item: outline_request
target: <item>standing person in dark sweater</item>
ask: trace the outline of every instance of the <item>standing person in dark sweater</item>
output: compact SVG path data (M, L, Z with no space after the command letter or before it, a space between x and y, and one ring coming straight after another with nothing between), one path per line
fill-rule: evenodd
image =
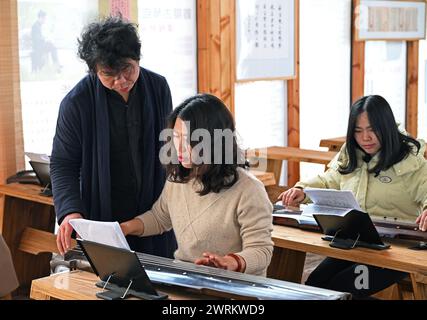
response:
M90 24L85 28L79 41L78 55L88 64L89 72L67 95L61 103L51 158L51 176L55 209L60 226L57 238L57 247L62 254L69 249L72 230L69 220L79 218L101 221L126 221L150 209L161 193L165 180L165 173L159 159L160 148L159 135L166 125L166 118L172 109L171 93L165 78L139 66L141 45L135 25L117 17L110 17L102 21ZM172 230L160 236L155 236L145 239L129 236L127 240L133 250L171 258L176 248L176 241Z

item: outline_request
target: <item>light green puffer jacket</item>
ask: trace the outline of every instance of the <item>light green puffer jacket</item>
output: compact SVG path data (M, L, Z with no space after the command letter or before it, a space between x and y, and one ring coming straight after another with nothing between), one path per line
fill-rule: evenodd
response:
M335 158L329 163L327 171L306 181L298 182L295 186L304 188L308 187L317 188L324 188L342 190L351 190L354 194L362 209L367 212L375 219L390 218L396 218L401 221L414 222L418 216L427 208L427 161L424 157L424 153L426 146L424 140L418 140L421 144L421 148L418 154L412 153L406 158L385 171L381 171L376 178L374 173L368 173L369 169L374 167L378 160L378 153L368 164L362 160L363 152L359 149L357 153L358 165L354 172L346 175L343 175L338 172L339 166L348 163L348 156L344 144ZM307 198L305 202L310 201Z

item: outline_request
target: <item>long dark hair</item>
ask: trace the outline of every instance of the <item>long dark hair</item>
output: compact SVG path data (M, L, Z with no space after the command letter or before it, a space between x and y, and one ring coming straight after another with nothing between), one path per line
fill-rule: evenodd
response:
M187 99L172 112L168 120L168 128L172 130L178 117L185 122L190 124L189 137L198 129L205 129L210 134L211 140L211 151L215 150L215 146L221 146L222 152L222 160L219 165L214 158L214 152L211 152L210 159L210 163L193 164L192 169L188 169L179 164L170 163L166 165L167 176L169 181L180 183L186 183L193 178L201 184L202 188L198 193L202 196L211 192L218 193L223 189L232 187L237 181L238 177L237 167L245 167L245 164L240 164L244 158L243 153L238 146L235 134L235 123L232 115L222 101L213 95L205 94L199 94ZM233 133L232 144L232 159L231 163L226 163L226 141L225 137L215 140L215 130L228 130ZM193 141L190 139L190 146L193 148L202 141ZM175 147L172 152L176 152Z
M364 112L367 112L369 122L381 145L379 152L379 160L376 166L368 171L377 175L382 171L390 168L390 167L404 159L416 148L416 153L418 153L421 146L417 140L400 132L396 123L393 113L389 104L384 98L378 95L372 95L361 98L352 105L349 118L346 142L346 150L349 157L349 162L340 167L339 171L342 175L351 173L356 169L357 165L356 149L358 148L363 151L356 141L354 136L358 116ZM370 156L366 154L363 159L366 161L370 160Z

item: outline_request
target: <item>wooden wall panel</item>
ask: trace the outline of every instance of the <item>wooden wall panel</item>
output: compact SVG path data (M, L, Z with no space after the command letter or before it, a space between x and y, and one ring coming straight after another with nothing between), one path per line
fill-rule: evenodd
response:
M0 29L2 33L0 40L0 183L4 183L6 178L18 170L24 168L23 142L21 109L20 96L20 88L18 34L17 13L17 0L11 0L9 1L0 1Z
M198 42L198 91L212 94L222 99L232 112L234 112L234 94L235 70L235 2L230 0L197 0Z
M209 23L208 25L207 20L209 9L209 1L205 0L197 0L197 34L198 56L198 92L209 92L208 83L209 67L208 44L209 40L207 35L209 34Z
M220 26L221 4L221 0L209 0L210 4L210 11L208 14L209 27L208 42L209 68L209 93L213 94L220 98L221 98L221 72L222 74L221 65L221 30Z
M352 0L352 13L353 17L352 22L352 66L351 89L351 95L352 99L351 103L353 103L360 98L364 96L364 87L365 65L365 41L356 41L356 24L358 17L358 8L360 4L360 0Z
M225 0L221 0L220 17L220 38L221 36L220 45L221 75L221 83L220 92L221 98L234 114L234 96L235 78L234 74L235 64L235 53L234 49L235 37L235 1Z
M300 74L300 66L299 43L299 11L299 0L295 2L296 6L296 46L295 44L296 50L295 54L296 58L296 78L292 80L288 81L288 90L287 94L288 106L288 146L293 147L300 147ZM288 162L288 186L293 186L300 178L300 162Z
M406 101L406 129L411 136L417 137L418 117L418 83L419 61L419 41L407 41L407 79L406 88L407 92Z

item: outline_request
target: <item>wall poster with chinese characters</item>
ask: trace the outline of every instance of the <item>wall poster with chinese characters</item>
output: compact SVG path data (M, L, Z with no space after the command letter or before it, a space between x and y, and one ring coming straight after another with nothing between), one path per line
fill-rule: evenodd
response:
M236 75L237 81L244 81L272 79L289 79L295 77L295 0L236 0Z

